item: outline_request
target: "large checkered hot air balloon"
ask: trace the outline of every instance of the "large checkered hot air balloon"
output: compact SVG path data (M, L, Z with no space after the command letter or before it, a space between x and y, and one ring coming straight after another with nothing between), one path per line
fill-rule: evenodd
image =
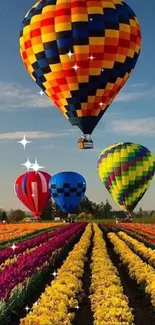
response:
M61 172L52 176L49 183L49 187L51 195L51 196L55 202L60 208L63 212L71 213L74 212L81 201L85 193L86 189L86 182L82 175L79 174L75 172Z
M98 159L98 163L97 165L99 177L115 201L123 211L124 210L127 212L132 212L140 200L144 195L146 191L150 185L155 172L155 158L153 154L145 147L141 145L129 142L124 143L118 143L105 148L101 153Z
M15 193L18 198L32 213L35 218L40 217L41 214L43 209L48 202L50 198L50 192L48 186L49 181L51 177L48 173L40 171L29 171L19 176L15 182L14 187Z
M63 114L71 123L81 129L84 135L78 142L79 149L88 148L92 148L93 144L90 136L96 126L103 115L131 74L136 64L140 52L141 42L141 34L139 22L135 14L132 10L124 1L118 0L99 0L95 1L89 0L40 0L28 12L23 21L20 36L20 51L23 63L31 76Z

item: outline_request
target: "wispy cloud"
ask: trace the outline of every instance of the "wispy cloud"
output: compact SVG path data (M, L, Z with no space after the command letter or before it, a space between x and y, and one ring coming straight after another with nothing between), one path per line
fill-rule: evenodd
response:
M8 83L0 83L0 110L4 110L6 111L23 109L32 108L41 108L50 107L54 106L51 101L46 95L40 96L39 91L39 87L37 88L35 93L33 89L25 88L18 84ZM130 91L121 91L118 95L115 100L115 102L128 102L136 100L140 98L155 97L155 88L150 89L146 87L147 85L148 84L136 83L138 84L133 84L126 87L128 88L125 88L130 90ZM132 87L132 91L131 91L131 87ZM143 88L145 87L146 89Z
M148 117L150 118L132 119L127 119L112 121L110 124L109 128L110 132L112 131L115 133L121 133L135 135L141 135L150 136L155 135L155 117ZM108 133L108 130L107 131Z
M136 91L124 92L123 91L119 94L118 95L114 101L117 102L130 102L141 98L145 99L143 98L154 98L155 96L155 88L153 88L153 89Z
M31 131L27 132L21 131L23 132L19 131L21 132L4 133L0 133L0 141L5 140L22 140L24 133L27 139L42 139L53 138L57 138L61 137L68 136L71 134L70 131L64 131L57 133L44 132L38 131Z
M38 108L51 107L52 103L46 95L41 96L39 93L39 87L35 94L31 89L25 88L17 84L9 83L0 83L0 110L8 110L12 109L12 110L28 108Z

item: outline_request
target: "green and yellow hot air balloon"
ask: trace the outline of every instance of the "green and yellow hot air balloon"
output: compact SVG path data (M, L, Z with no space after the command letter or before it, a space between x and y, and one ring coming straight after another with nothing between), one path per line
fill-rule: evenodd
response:
M107 147L101 152L98 161L97 167L99 176L101 180L115 201L121 209L127 212L132 212L138 203L144 195L151 183L155 170L155 158L153 154L145 147L141 145L129 142L123 143L117 143Z

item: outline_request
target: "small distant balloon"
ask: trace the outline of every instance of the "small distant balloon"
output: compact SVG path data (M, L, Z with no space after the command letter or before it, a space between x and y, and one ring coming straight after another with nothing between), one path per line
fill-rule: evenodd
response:
M99 176L102 182L120 208L125 211L132 212L139 202L149 187L153 178L155 171L155 158L153 154L145 147L141 145L135 143L127 142L122 143L117 143L113 145L106 147L99 155L97 167Z
M56 174L52 176L49 182L49 187L51 195L51 196L55 202L63 212L70 213L72 213L76 211L76 209L80 203L85 193L86 189L86 182L83 176L75 172L61 172Z
M32 213L34 217L40 217L44 207L45 207L48 202L50 198L50 192L48 186L49 181L51 177L48 173L40 171L29 171L19 176L15 182L14 187L15 193L18 198Z

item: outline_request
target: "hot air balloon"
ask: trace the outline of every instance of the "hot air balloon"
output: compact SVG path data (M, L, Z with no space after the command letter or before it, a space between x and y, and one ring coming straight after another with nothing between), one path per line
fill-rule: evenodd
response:
M51 196L55 202L60 208L63 212L71 213L75 212L76 209L83 197L86 190L86 182L82 175L79 174L75 172L61 172L56 174L50 179L49 186Z
M150 185L155 172L155 158L153 154L145 147L141 145L129 142L123 143L117 143L113 145L106 147L100 154L97 165L98 171L99 176L104 185L120 208L126 212L127 216L131 215L130 214L144 195Z
M118 93L132 73L140 53L141 43L141 34L139 22L135 14L132 10L124 1L118 0L99 0L95 2L88 0L67 0L62 1L58 0L43 0L37 2L28 12L25 17L22 24L20 36L20 51L21 57L26 69L30 75L58 108L64 116L72 125L76 125L83 133L83 137L78 140L78 147L81 149L94 147L90 136L101 118Z
M15 193L18 198L32 213L34 217L39 218L41 214L43 209L48 202L50 198L50 192L48 186L49 181L51 177L48 173L40 171L29 171L19 176L15 182L14 187Z

